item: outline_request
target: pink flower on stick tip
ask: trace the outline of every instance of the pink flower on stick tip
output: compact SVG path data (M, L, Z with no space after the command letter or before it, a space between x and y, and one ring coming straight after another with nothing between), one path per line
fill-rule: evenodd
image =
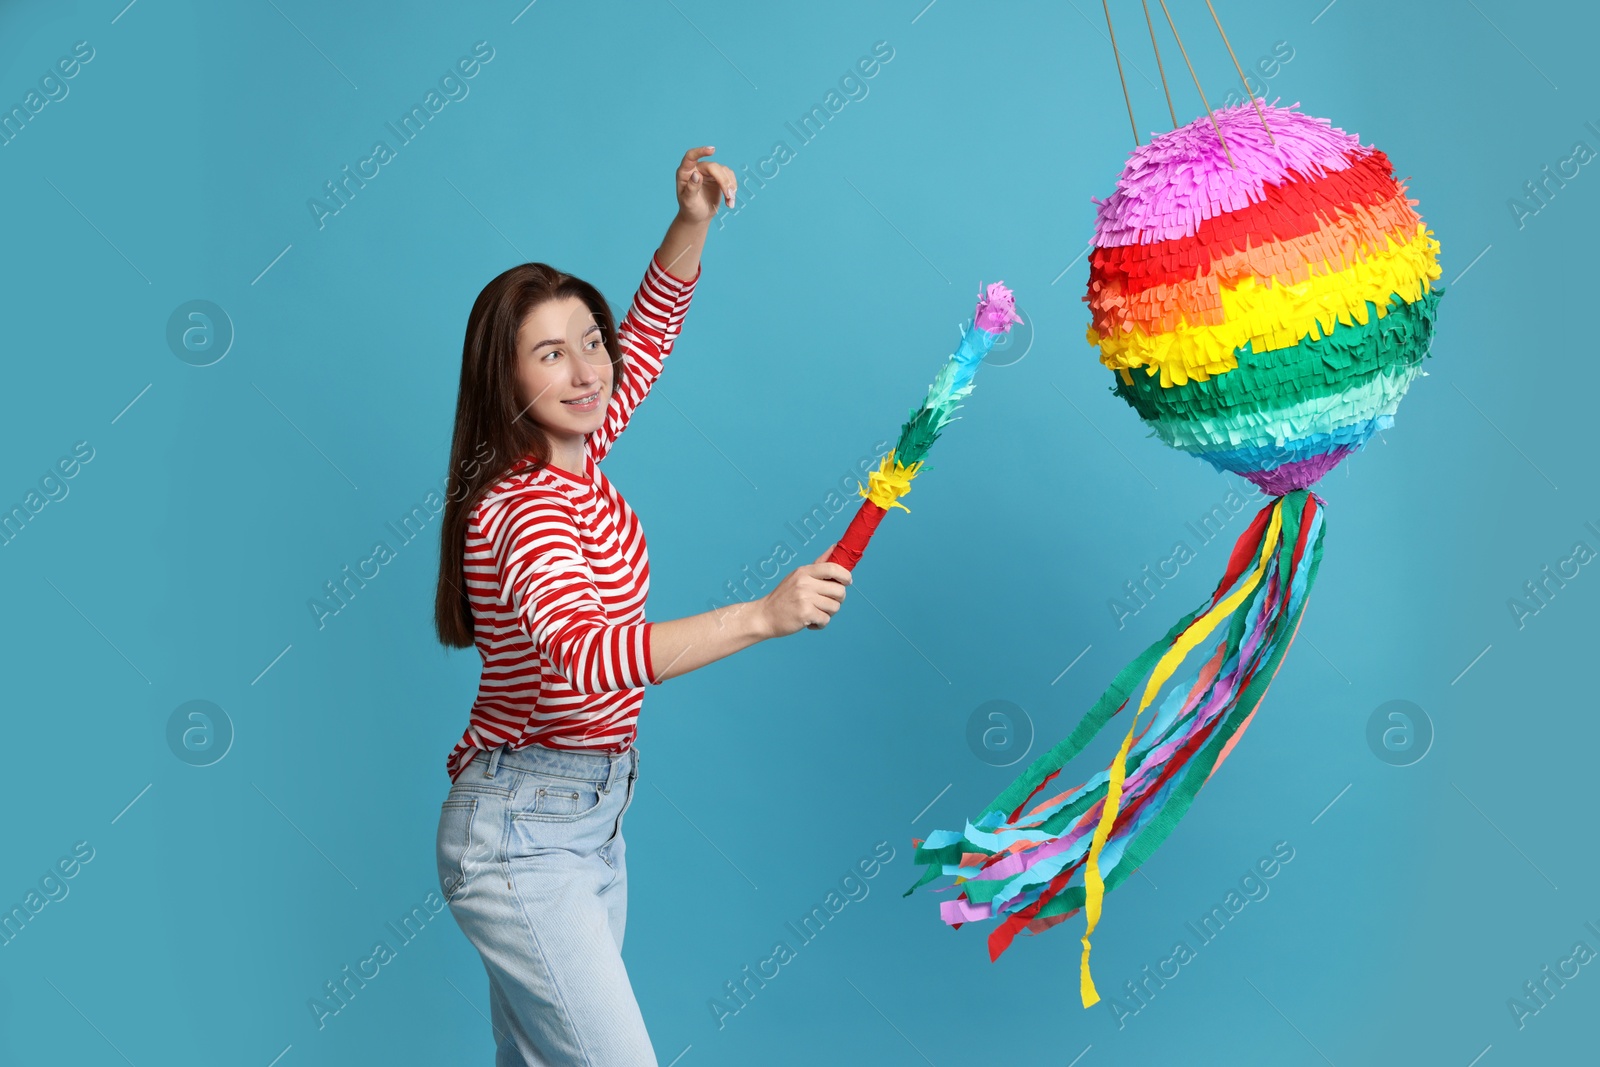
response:
M1013 293L1001 281L988 285L984 296L979 300L974 318L975 325L990 333L998 334L1008 332L1012 324L1024 321L1015 313L1015 299Z

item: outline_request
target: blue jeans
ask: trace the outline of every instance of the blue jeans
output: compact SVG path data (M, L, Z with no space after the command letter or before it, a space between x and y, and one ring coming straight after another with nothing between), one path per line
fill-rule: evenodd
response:
M562 750L535 745L515 750L505 746L478 754L454 783L442 805L435 852L441 889L460 928L480 953L488 975L497 1066L657 1067L657 1061L621 957L627 892L622 819L633 797L639 762L636 747L622 753Z

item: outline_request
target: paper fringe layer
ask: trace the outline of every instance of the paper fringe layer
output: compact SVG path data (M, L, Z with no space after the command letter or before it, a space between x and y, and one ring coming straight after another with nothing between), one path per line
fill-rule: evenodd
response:
M1292 352L1286 349L1261 352L1248 345L1235 352L1239 366L1230 373L1178 386L1161 386L1159 379L1144 373L1120 374L1112 390L1148 422L1171 420L1241 420L1250 413L1278 408L1302 399L1335 397L1347 390L1360 388L1377 374L1398 365L1415 366L1427 357L1442 289L1434 289L1412 304L1392 297L1386 315L1368 314L1366 324L1339 325L1331 334L1316 340L1302 339Z
M1302 341L1292 359L1282 359L1282 351L1257 354L1248 345L1239 352L1240 365L1233 373L1166 389L1144 374L1123 372L1113 391L1133 406L1162 441L1204 459L1216 469L1238 473L1275 494L1306 487L1391 424L1398 405L1430 351L1433 323L1442 290L1434 290L1410 305L1394 297L1386 317L1370 316L1366 324L1338 327L1324 339ZM1308 463L1321 451L1329 454L1326 462ZM1273 475L1274 469L1292 464L1295 470Z
M1212 111L1227 143L1226 153L1208 117L1156 136L1131 154L1112 197L1099 204L1094 244L1099 247L1139 244L1192 236L1204 220L1227 211L1236 211L1262 199L1265 184L1282 182L1290 170L1313 177L1349 167L1351 153L1360 148L1359 138L1332 127L1328 120L1305 115L1289 107L1261 106L1271 139L1252 103Z
M1223 316L1217 325L1192 325L1185 321L1169 332L1151 334L1131 324L1104 336L1092 324L1086 332L1089 341L1101 349L1101 362L1112 369L1152 367L1158 372L1163 385L1179 385L1232 371L1237 365L1235 350L1248 343L1259 352L1295 346L1303 337L1317 340L1341 324L1366 323L1373 307L1380 317L1388 312L1391 295L1413 303L1428 292L1430 280L1440 277L1441 269L1437 261L1438 243L1420 222L1412 239L1398 243L1384 234L1384 248L1354 262L1344 269L1312 274L1306 281L1292 285L1262 283L1253 274L1218 292Z
M1289 237L1262 238L1235 252L1211 256L1207 272L1185 280L1143 284L1105 269L1093 272L1086 300L1093 312L1091 323L1100 334L1138 327L1147 333L1169 332L1183 325L1220 325L1225 319L1220 291L1240 285L1249 276L1267 284L1298 285L1314 275L1346 270L1364 258L1384 252L1387 239L1401 245L1415 238L1421 224L1405 195L1398 193L1375 209L1359 208L1338 216L1332 223L1313 233Z
M1237 450L1242 447L1276 447L1371 420L1381 414L1393 414L1420 369L1415 365L1400 364L1331 396L1312 396L1279 407L1235 414L1229 419L1160 420L1150 425L1167 445L1200 455Z
M1094 248L1089 259L1095 277L1120 280L1125 289L1134 293L1154 285L1196 280L1211 271L1216 260L1240 254L1268 240L1288 241L1314 235L1331 221L1346 215L1369 216L1372 231L1410 230L1419 219L1411 209L1417 201L1395 202L1405 191L1405 185L1394 178L1388 156L1373 147L1353 153L1348 169L1313 178L1290 170L1281 183L1265 185L1263 199L1245 208L1204 219L1193 237L1133 245ZM1320 254L1309 258L1316 262L1330 257ZM1278 273L1277 267L1259 274Z
M909 513L909 508L898 501L899 497L910 491L912 480L922 465L922 460L908 466L898 462L895 457L895 450L891 450L881 461L879 469L869 473L867 488L861 488L858 482L859 494L881 509L886 510L891 507L899 507Z

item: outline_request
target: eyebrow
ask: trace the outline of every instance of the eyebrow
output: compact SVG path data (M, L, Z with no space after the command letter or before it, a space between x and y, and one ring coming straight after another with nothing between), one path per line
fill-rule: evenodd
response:
M557 338L555 339L549 339L536 343L530 351L536 351L541 348L547 346L565 344L565 338ZM591 331L598 330L602 327L597 323L592 324L584 331L583 336L585 336Z

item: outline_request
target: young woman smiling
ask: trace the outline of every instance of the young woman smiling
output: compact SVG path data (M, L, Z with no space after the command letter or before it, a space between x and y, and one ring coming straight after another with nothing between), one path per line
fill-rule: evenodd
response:
M482 659L481 684L464 733L446 760L453 784L442 806L435 847L441 890L487 969L498 1064L626 1066L657 1064L621 958L627 891L622 820L638 779L637 719L645 687L709 664L766 639L823 627L841 606L851 574L823 557L793 571L761 599L670 621L645 621L650 564L639 520L598 467L659 375L680 329L700 273L701 250L720 201L735 204L735 176L703 147L688 150L676 171L677 211L620 325L594 286L539 262L512 267L485 286L470 310L464 344L435 610L437 635L449 647L476 646Z

